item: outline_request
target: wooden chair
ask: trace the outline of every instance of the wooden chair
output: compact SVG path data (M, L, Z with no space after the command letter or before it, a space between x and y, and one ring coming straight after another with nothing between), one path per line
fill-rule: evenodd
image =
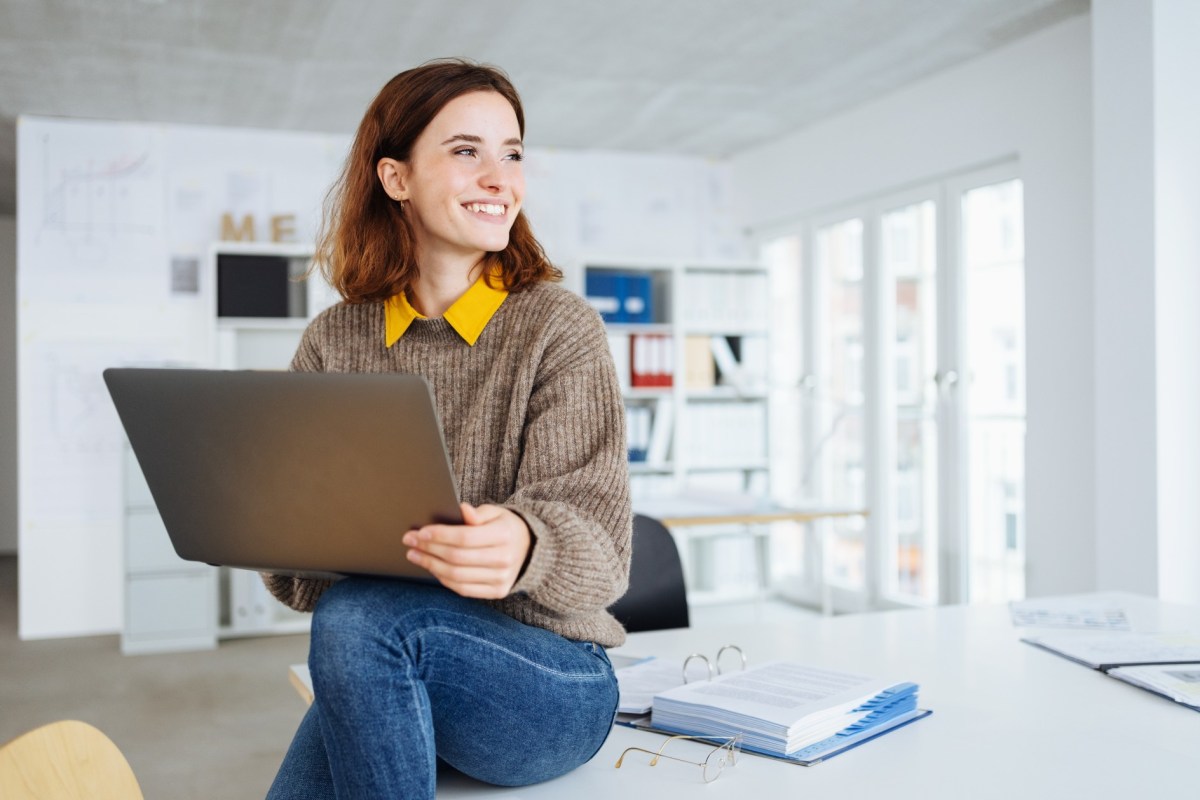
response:
M23 734L0 748L0 798L7 800L142 800L143 795L132 769L116 745L98 729L84 722L69 720L52 723Z
M609 611L623 624L628 632L689 627L689 612L682 565L674 539L669 530L659 520L635 513L633 524L632 552L629 588L626 594L609 607Z

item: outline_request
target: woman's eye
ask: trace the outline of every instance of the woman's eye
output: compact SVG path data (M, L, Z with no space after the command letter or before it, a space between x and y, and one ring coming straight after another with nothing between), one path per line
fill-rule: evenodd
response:
M510 153L506 158L511 161L520 162L524 160L524 153Z
M454 151L456 155L474 155L475 152L474 148L465 147Z

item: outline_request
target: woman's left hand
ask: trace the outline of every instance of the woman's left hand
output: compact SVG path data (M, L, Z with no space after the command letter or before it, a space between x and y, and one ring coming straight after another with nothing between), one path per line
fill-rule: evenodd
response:
M516 582L532 544L532 537L526 522L518 515L504 507L492 505L472 506L462 502L461 507L464 521L462 525L430 525L406 532L402 542L408 547L407 559L431 572L444 586L465 597L497 599L507 596Z

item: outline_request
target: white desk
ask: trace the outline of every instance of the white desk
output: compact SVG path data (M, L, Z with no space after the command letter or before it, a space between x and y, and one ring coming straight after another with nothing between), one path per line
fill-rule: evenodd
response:
M759 597L769 586L770 565L769 538L762 526L775 522L810 523L818 520L842 517L866 517L867 509L809 503L797 505L783 505L762 497L744 494L703 493L693 491L677 495L637 500L633 504L633 511L655 518L664 524L676 538L688 583L690 600L693 604ZM702 526L737 526L754 532L758 584L753 593L743 598L722 595L720 591L696 591L696 575L704 558L694 550L709 536L705 533L696 538L692 531ZM824 559L830 549L827 542L817 539L815 557L821 577L823 613L833 613L824 577L829 572Z
M569 775L540 785L515 789L487 787L455 774L442 777L438 797L560 798L610 800L630 798L886 798L890 800L1050 798L1120 799L1195 797L1200 749L1200 714L1017 640L1024 630L1012 627L1006 605L884 612L840 617L803 619L786 626L742 626L633 634L619 653L681 658L696 650L714 655L721 644L742 644L753 663L781 657L920 683L920 706L934 710L933 715L809 769L749 755L707 787L698 781L699 768L667 761L650 768L644 759L612 768L620 752L630 745L657 747L662 737L617 726L595 758ZM1200 630L1200 609L1167 605L1131 595L1109 595L1125 608L1135 630ZM529 731L529 747L537 747L537 731Z

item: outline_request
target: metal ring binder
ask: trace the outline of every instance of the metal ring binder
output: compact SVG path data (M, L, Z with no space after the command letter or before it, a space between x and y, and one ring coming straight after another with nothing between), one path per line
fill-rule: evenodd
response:
M703 661L707 669L709 681L713 678L713 664L704 654L698 653L692 653L684 659L682 667L682 675L685 684L689 682L687 674L687 670L689 662L694 659L699 659ZM717 676L723 673L720 664L721 658L725 651L730 650L736 651L741 660L741 669L744 670L747 664L747 659L743 651L739 646L732 644L728 644L721 647L718 651L715 660Z

